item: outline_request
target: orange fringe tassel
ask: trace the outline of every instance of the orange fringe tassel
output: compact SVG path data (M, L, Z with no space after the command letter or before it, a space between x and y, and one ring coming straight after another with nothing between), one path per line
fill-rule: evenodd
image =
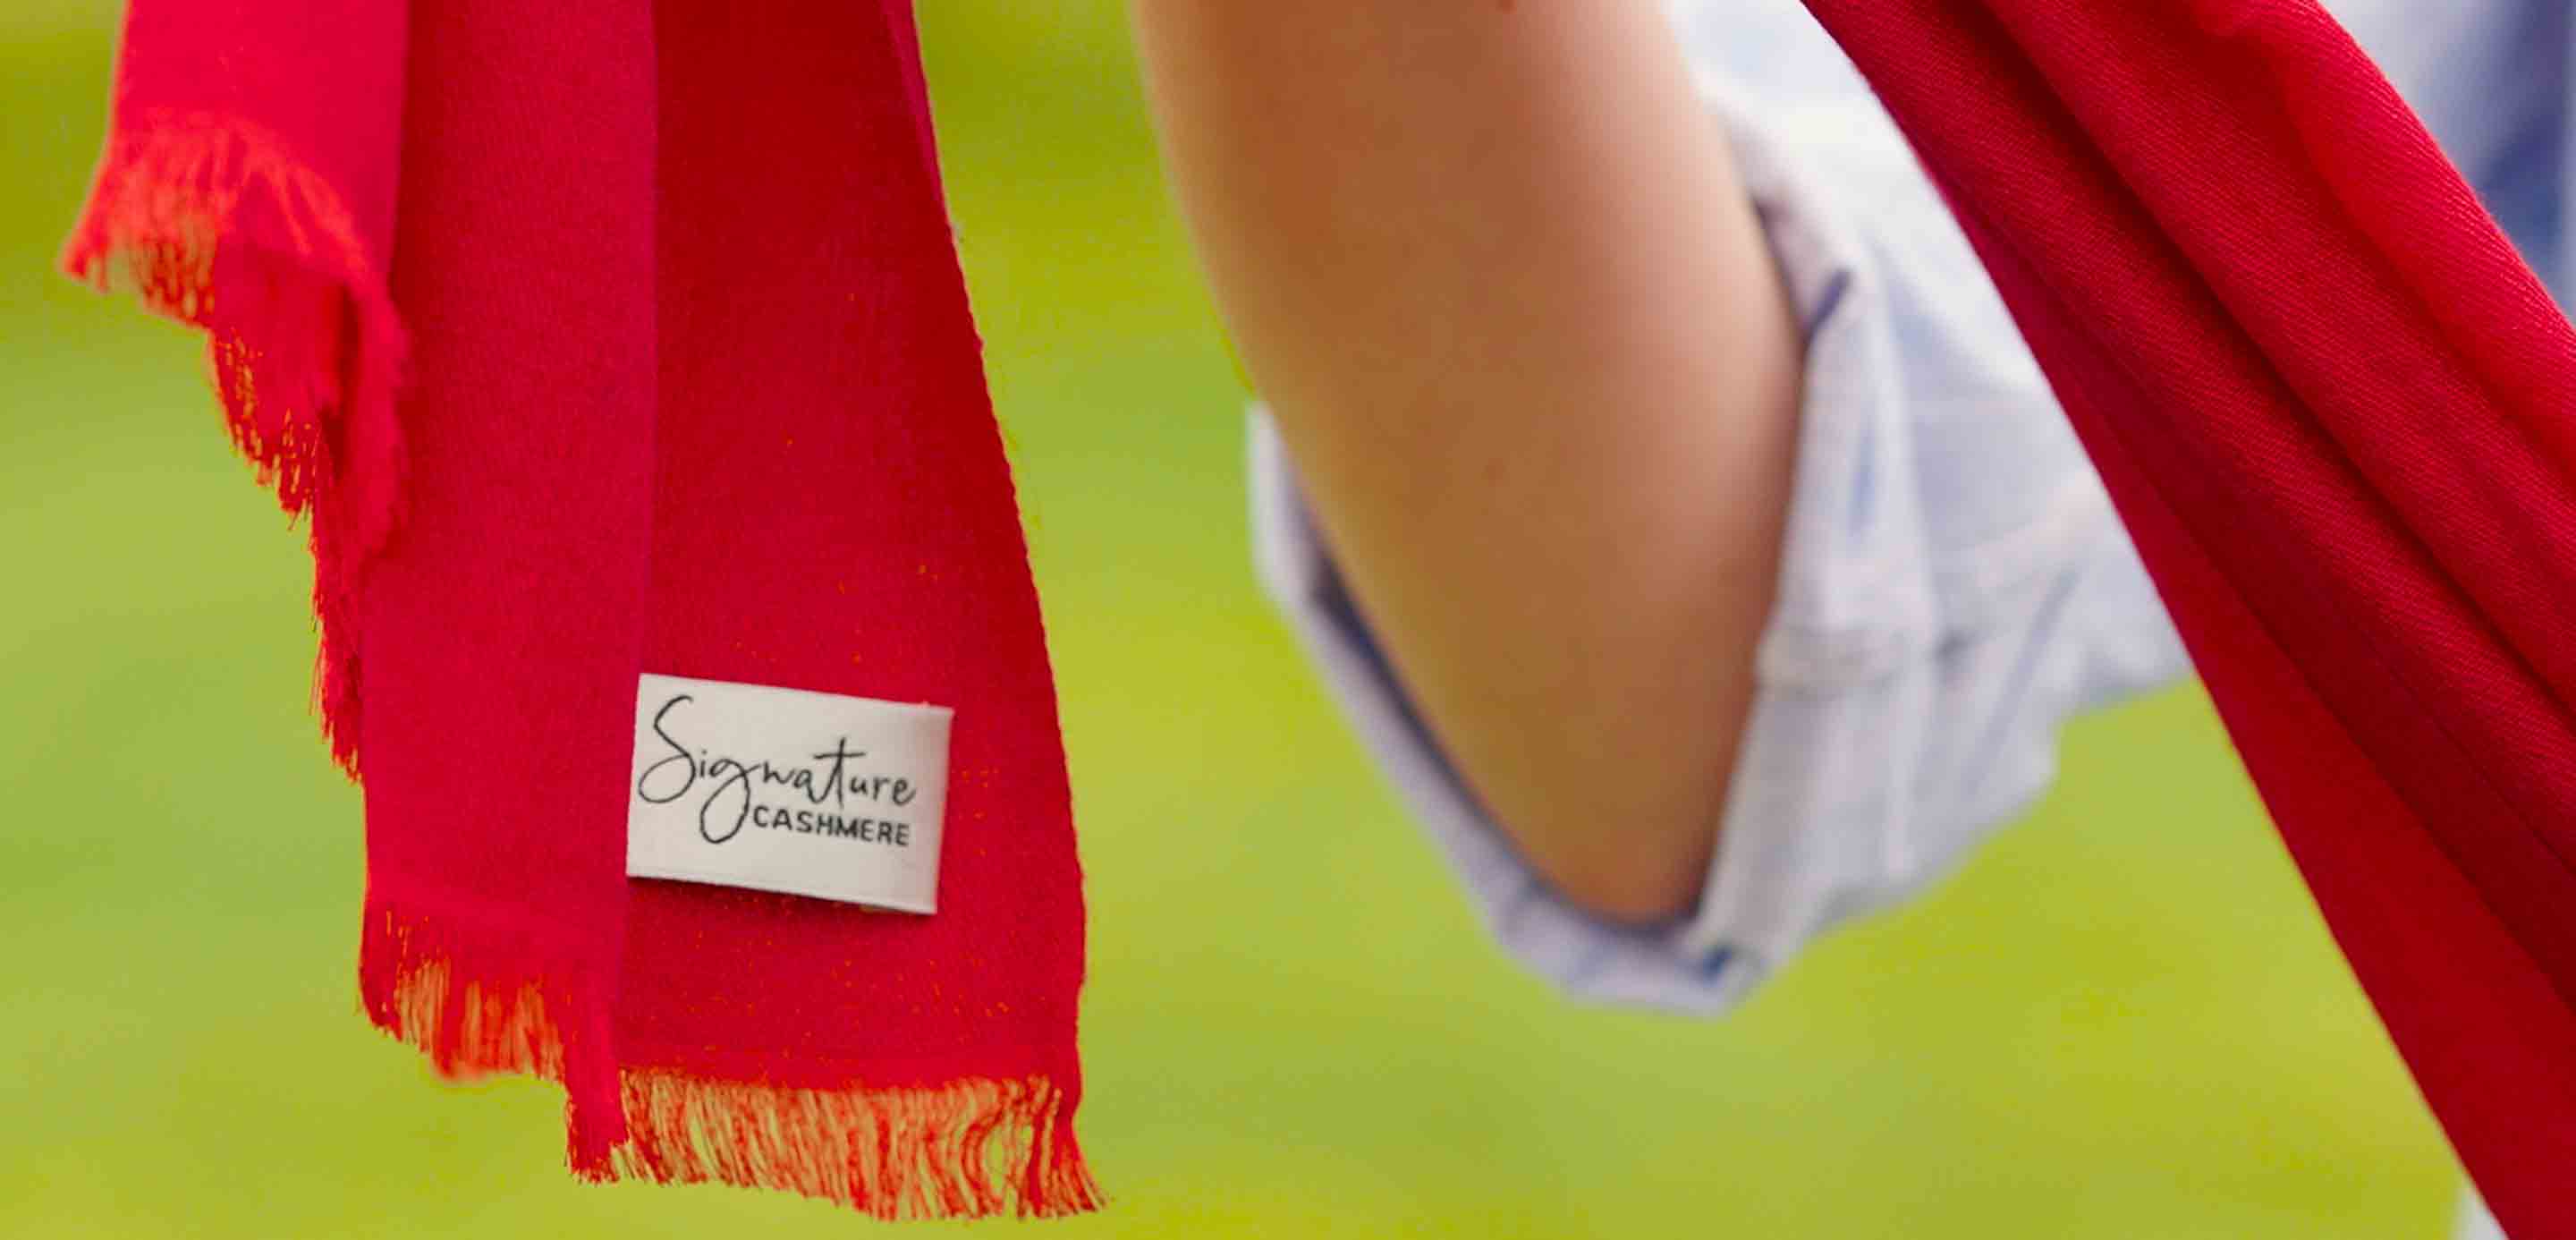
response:
M1045 1078L966 1079L929 1087L798 1088L699 1077L667 1068L614 1069L599 1029L568 1034L551 1013L603 1010L580 1004L564 983L583 974L571 968L531 969L525 943L503 934L478 935L448 920L425 921L370 901L361 957L361 1001L374 1025L425 1054L441 1074L459 1080L504 1073L534 1075L566 1086L569 1166L584 1179L727 1184L793 1192L837 1203L885 1220L1061 1216L1097 1210L1103 1201L1073 1132L1071 1106L1057 1083ZM579 1105L580 1098L618 1098L609 1115Z
M369 890L360 947L359 1004L373 1025L422 1053L442 1076L462 1080L505 1074L536 1076L565 1086L569 1161L588 1178L604 1178L613 1148L626 1137L607 1028L568 1026L556 1013L605 1017L610 1008L585 991L583 979L606 975L603 967L547 957L523 933L493 925L476 926L445 908L433 916L395 905Z
M317 575L313 599L320 638L312 700L338 764L356 776L358 683L353 596L359 572L399 522L403 452L394 400L404 364L405 340L385 282L334 189L272 136L230 117L162 110L120 115L82 217L61 255L64 271L104 291L132 290L148 309L207 331L209 366L231 439L291 518L309 515Z
M616 1151L619 1174L666 1183L710 1181L785 1190L837 1202L885 1220L983 1217L1010 1212L1022 1217L1053 1217L1095 1210L1102 1200L1074 1139L1069 1106L1053 1082L1041 1078L964 1080L929 1088L817 1090L706 1080L667 1070L636 1070L623 1076L629 1140Z

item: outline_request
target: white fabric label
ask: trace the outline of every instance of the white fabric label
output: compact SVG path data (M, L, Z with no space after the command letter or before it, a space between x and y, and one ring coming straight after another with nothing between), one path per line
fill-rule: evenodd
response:
M744 887L924 914L934 913L952 709L768 686L644 673L638 687L629 822L628 875Z

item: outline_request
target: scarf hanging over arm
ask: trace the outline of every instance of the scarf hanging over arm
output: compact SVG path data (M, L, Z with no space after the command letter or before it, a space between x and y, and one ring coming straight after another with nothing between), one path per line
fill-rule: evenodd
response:
M1874 85L1959 217L2094 459L2293 858L2435 1112L2500 1221L2524 1240L2576 1233L2576 729L2576 333L2376 67L2312 0L2071 4L2058 0L1806 0Z
M364 1010L451 1075L536 1072L566 1087L570 1161L581 1174L784 1187L889 1217L1078 1212L1098 1198L1074 1137L1083 912L1053 691L1011 487L946 219L908 1L536 6L477 0L358 6L240 0L135 0L127 16L108 149L65 265L205 329L228 426L289 511L310 522L322 646L315 694L336 758L364 784L368 867L359 973ZM666 840L675 812L704 836Z

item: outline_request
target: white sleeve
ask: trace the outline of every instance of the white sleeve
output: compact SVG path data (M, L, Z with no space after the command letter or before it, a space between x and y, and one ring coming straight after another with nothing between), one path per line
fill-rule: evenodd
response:
M1978 263L1874 98L1793 0L1763 0L1680 12L1709 107L1723 123L1807 336L1802 418L1778 599L1758 647L1756 700L1733 769L1715 857L1694 914L1660 930L1616 927L1590 918L1557 896L1522 862L1439 752L1350 601L1265 411L1251 413L1250 467L1257 569L1364 741L1446 856L1502 946L1537 972L1581 997L1702 1011L1724 1009L1834 923L1899 900L1950 869L1974 842L2014 816L2053 776L2057 729L2071 713L2187 672L2178 642L2100 486Z

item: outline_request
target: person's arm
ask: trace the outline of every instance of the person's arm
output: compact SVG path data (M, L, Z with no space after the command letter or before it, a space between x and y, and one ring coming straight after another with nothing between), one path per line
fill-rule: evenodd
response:
M1132 0L1169 168L1230 331L1271 409L1352 593L1444 752L1530 866L1571 903L1610 921L1660 921L1687 912L1706 879L1737 741L1755 691L1752 654L1772 604L1796 432L1801 336L1722 134L1698 100L1659 6L1640 2L1345 0Z

